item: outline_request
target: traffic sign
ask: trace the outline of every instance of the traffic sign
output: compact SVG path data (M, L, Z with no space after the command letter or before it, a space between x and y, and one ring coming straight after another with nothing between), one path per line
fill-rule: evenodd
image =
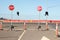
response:
M14 5L9 5L9 10L13 11L14 9Z
M42 11L42 6L38 6L37 10L40 11Z

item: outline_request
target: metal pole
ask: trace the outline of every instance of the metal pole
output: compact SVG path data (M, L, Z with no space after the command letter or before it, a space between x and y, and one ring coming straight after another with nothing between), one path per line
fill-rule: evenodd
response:
M38 17L39 18L38 23L38 30L41 28L40 23L40 11Z
M12 16L13 16L11 11L11 25L12 25L12 21L13 17Z
M46 4L47 6L46 7L48 12L48 0L46 0Z
M38 28L39 26L40 14L38 16ZM39 11L39 13L40 13L40 12Z
M39 25L37 26L40 26L40 11L39 14Z
M10 28L12 32L12 28L13 24L12 21L13 17L12 12L11 10L11 24Z
M48 30L48 22L47 21L48 15L46 15L46 30ZM48 0L46 0L46 4L47 6L46 7L48 12Z

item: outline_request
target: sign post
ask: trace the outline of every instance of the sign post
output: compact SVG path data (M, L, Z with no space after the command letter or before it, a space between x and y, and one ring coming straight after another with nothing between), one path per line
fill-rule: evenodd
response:
M13 18L12 15L13 17L12 12L14 9L14 5L9 5L9 7L8 7L11 12L11 28L12 26L12 20Z
M48 24L47 20L49 13L48 15L48 11L45 12L46 20L46 30L50 30L48 28Z
M40 11L42 11L42 6L38 6L37 9L39 12L39 14L38 19L39 17L38 24L38 28L40 25Z

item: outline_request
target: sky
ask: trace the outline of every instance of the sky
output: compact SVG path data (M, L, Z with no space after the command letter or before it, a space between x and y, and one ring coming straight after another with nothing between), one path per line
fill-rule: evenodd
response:
M7 0L3 1L5 0L0 0L0 17L6 18L9 19L24 20L37 20L41 19L42 20L46 20L45 12L48 11L49 15L47 18L49 20L60 20L60 0ZM14 5L15 9L12 11L9 10L9 5L12 5L10 4ZM37 9L38 6L42 6L42 11L39 12ZM17 10L19 13L19 17L17 14ZM39 15L40 15L40 16L39 17Z

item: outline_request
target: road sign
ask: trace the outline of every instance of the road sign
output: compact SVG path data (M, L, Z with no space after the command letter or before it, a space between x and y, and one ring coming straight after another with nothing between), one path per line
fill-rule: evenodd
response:
M14 5L9 5L9 10L13 11L14 9Z
M38 6L37 10L40 11L42 11L42 6Z

